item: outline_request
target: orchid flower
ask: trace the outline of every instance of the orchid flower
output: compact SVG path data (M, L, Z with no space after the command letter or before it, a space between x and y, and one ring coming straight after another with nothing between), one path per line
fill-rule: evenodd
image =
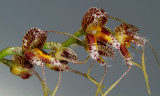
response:
M130 70L132 67L132 65L135 65L142 69L145 77L147 87L149 95L151 95L151 94L148 81L148 77L145 66L144 57L144 51L145 43L147 40L143 37L139 35L139 29L135 26L130 24L124 23L120 25L114 29L114 35L117 39L120 44L120 50L119 50L126 63L128 67L128 70L124 73L123 74L114 84L109 87L109 89L101 96L106 96L119 82ZM130 43L134 43L134 44L143 48L142 57L142 66L132 61L132 57L131 57L130 53L127 48L130 47Z
M43 31L37 28L30 28L32 29L28 30L24 37L22 41L22 51L23 51L26 58L31 64L38 65L42 67L42 70L44 79L44 83L46 86L46 82L44 70L44 66L46 63L46 66L54 70L60 71L58 84L57 85L52 95L56 95L55 94L58 88L60 82L61 76L61 71L64 71L68 69L69 68L67 64L69 62L71 62L77 64L82 64L87 62L88 58L88 57L83 61L78 61L78 58L75 52L71 49L70 48L61 46L61 44L56 43L50 45L55 45L51 47L55 52L55 53L51 55L52 51L48 54L41 49L46 41L47 35L48 32L52 32L50 31Z
M96 96L98 95L101 83L103 82L104 76L106 74L107 70L107 66L104 60L100 55L107 57L114 57L114 52L111 46L110 48L110 45L117 49L120 49L120 44L116 39L111 33L110 31L105 28L105 24L107 23L109 15L102 9L96 8L97 7L92 7L91 9L90 7L83 17L82 22L81 24L83 29L86 31L86 35L85 39L86 43L86 50L89 51L90 56L93 60L98 62L101 65L105 67L105 71L99 85L97 89ZM88 71L88 76L89 78L89 73L91 69L91 67ZM93 82L93 81L91 78L90 80Z
M137 46L144 47L145 45L146 40L145 38L140 36L138 33L139 33L139 29L133 25L121 24L121 25L115 28L114 30L115 36L120 44L120 52L122 56L123 56L125 60L128 65L134 65L128 61L131 61L132 59L132 58L129 52L126 47L130 47L130 43L133 43L137 45Z
M86 50L89 51L90 55L92 59L99 62L102 66L106 66L106 64L103 59L103 58L100 57L100 55L104 56L104 55L102 55L104 51L101 50L100 46L104 46L105 48L106 49L110 49L106 51L111 51L109 52L105 52L105 55L107 57L113 57L114 55L114 53L112 47L109 46L112 45L117 49L121 48L120 47L120 43L118 43L115 37L111 34L109 30L108 30L104 27L108 20L108 16L109 17L107 13L102 9L97 8L95 7L91 7L93 8L89 8L87 12L85 14L82 20L82 28L86 31L86 35L85 39L87 43ZM103 42L103 44L100 43ZM104 44L106 45L103 45Z
M125 76L132 67L132 65L136 65L137 66L143 70L146 82L147 88L150 95L150 92L148 80L148 76L145 69L145 64L142 60L142 66L132 61L132 58L127 48L128 47L130 46L130 43L133 43L137 45L137 46L141 46L144 50L145 42L146 42L150 45L153 51L156 58L158 65L159 63L157 56L153 48L150 44L145 38L140 36L138 33L138 28L133 25L129 24L128 24L122 20L119 19L114 17L109 16L103 9L92 7L93 8L89 8L87 12L85 14L82 20L82 22L81 24L86 33L85 42L86 40L86 49L89 53L91 58L99 63L107 69L106 63L105 62L101 56L105 56L103 55L105 52L106 56L104 57L114 57L114 52L113 48L114 48L120 52L126 63L128 67L128 69L112 86L106 91L104 96L111 90L112 90L115 85ZM114 29L114 32L112 32L109 28L105 27L106 22L107 24L108 18L113 19L124 23ZM100 89L97 89L96 96L98 95L98 90ZM88 74L90 72L91 68L88 70ZM100 48L104 48L106 49L105 51ZM102 81L104 77L104 75L101 80ZM144 57L141 59L144 60ZM101 47L105 45L105 47Z

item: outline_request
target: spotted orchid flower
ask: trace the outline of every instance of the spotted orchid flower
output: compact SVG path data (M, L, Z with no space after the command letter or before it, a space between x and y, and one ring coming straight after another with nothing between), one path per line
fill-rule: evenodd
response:
M130 47L130 43L133 43L137 45L137 46L144 47L145 45L146 40L145 38L140 36L138 33L139 33L139 29L133 25L129 24L128 25L126 24L121 24L121 25L117 27L114 29L115 36L117 39L119 43L120 41L120 52L123 57L124 57L125 61L128 65L134 65L128 61L131 61L132 59L132 58L128 50L127 51L127 47Z
M33 64L43 66L45 62L46 63L47 63L59 66L61 65L60 61L58 60L54 57L50 56L46 53L43 50L42 52L42 48L47 38L47 32L45 32L37 28L31 28L25 35L22 41L22 51L24 52L26 59L32 63Z
M131 69L132 67L132 65L136 65L142 69L144 74L145 79L147 88L148 89L148 93L151 94L149 86L148 77L145 66L144 53L144 49L145 43L147 40L143 37L142 37L137 33L139 33L139 29L133 25L129 24L124 24L124 23L120 25L114 29L114 35L117 39L120 44L120 50L119 50L125 61L128 67L127 71L124 73L123 74L113 85L112 84L110 88L109 86L109 89L105 92L103 96L107 95L120 81ZM143 51L142 52L142 66L132 61L132 58L127 48L128 47L130 47L130 43L133 43L137 45L138 46L142 47Z
M83 62L84 61L78 61L78 59L76 53L71 49L67 47L63 47L59 44L58 43L54 44L57 46L53 46L56 48L54 48L56 52L55 51L55 55L54 57L49 55L43 51L42 52L42 48L46 40L47 36L47 32L45 31L43 31L37 28L31 28L25 35L22 41L22 50L24 53L27 59L32 62L32 63L37 65L41 65L42 62L51 64L59 66L60 65L61 65L60 61L66 61L79 64L84 63L87 61Z
M23 51L26 58L31 64L38 65L42 67L43 75L44 73L44 64L45 64L50 68L57 70L59 66L64 67L61 69L65 70L64 68L68 69L68 65L65 64L69 62L70 62L78 64L86 63L87 59L84 61L78 61L77 55L76 54L72 49L65 47L63 47L59 44L55 44L54 48L56 52L55 51L54 56L52 55L50 55L43 51L42 48L47 38L47 32L45 31L43 31L37 28L31 28L31 29L27 31L27 32L23 38L22 43L22 51Z
M81 25L84 30L85 30L86 34L85 40L86 44L86 50L89 51L90 56L93 61L97 61L100 65L105 67L105 71L102 78L101 79L100 83L98 84L91 79L90 80L98 86L97 90L96 95L97 96L100 90L100 87L103 81L105 75L107 71L107 67L108 68L105 61L104 60L101 56L110 57L114 57L114 52L112 47L116 48L118 51L120 48L120 44L115 37L111 34L110 30L107 30L107 28L105 28L105 24L107 23L109 17L107 13L102 9L97 8L95 7L91 7L93 8L89 8L88 10L85 14L82 20ZM87 75L89 78L89 75L91 68L93 64L94 63L92 63L88 71Z
M97 7L93 7L89 9L88 10L85 14L82 20L82 24L81 22L82 28L86 31L86 35L85 39L87 43L86 50L87 48L87 52L88 50L92 59L99 62L102 66L106 66L106 64L103 59L103 58L99 56L105 54L106 57L112 57L114 56L114 52L112 47L110 47L110 45L119 50L120 48L120 44L117 40L111 33L111 32L104 27L108 20L108 15L103 9L95 8ZM103 47L101 50L102 45ZM103 45L102 43L103 41ZM105 52L104 50L105 48Z

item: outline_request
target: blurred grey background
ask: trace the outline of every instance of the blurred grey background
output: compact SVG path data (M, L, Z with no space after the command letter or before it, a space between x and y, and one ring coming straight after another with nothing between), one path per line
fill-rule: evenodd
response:
M140 30L140 35L145 37L150 40L158 55L160 58L160 40L160 32L159 28L160 24L160 0L0 0L0 50L10 46L21 46L21 42L22 38L28 29L33 27L37 27L43 30L52 30L65 32L69 33L73 33L81 27L81 21L84 14L89 8L94 6L103 9L111 16L117 17L122 19L131 24L137 26ZM11 74L9 68L1 64L0 65L0 96L42 96L43 93L41 85L39 81L35 75L31 78L27 80L23 80L19 77L15 76ZM69 72L62 72L62 79L56 96L93 96L96 92L96 86L89 80L79 75ZM138 67L134 66L132 69L120 82L108 95L109 96L149 96L147 90L143 73ZM145 49L146 59L146 66L149 77L149 82L152 96L159 96L160 90L160 69L159 69L152 51L151 49L147 44ZM105 58L109 65L113 65L109 69L103 83L106 87L104 91L108 89L127 69L127 67L124 62L118 51L116 51L115 60ZM46 77L49 88L53 91L58 81L58 72L45 68ZM93 68L91 74L96 80L100 81L104 71L104 68L97 63L95 63ZM70 64L70 68L86 73L92 61L93 60L89 60L86 64L78 65ZM68 39L68 37L60 34L49 33L48 40L46 41L56 41L60 42ZM80 60L84 60L87 55L83 47L79 47L73 50L78 54ZM134 61L141 64L141 54L130 48L130 52L134 54ZM109 20L109 24L105 25L113 29L121 23L114 20ZM41 68L37 65L36 70L42 76ZM7 56L6 58L11 58L11 56ZM83 37L80 38L83 39Z

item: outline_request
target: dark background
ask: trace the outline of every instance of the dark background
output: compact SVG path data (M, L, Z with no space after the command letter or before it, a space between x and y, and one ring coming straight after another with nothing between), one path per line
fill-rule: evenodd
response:
M159 52L160 48L159 38L160 34L159 25L160 19L160 1L158 0L0 0L0 50L10 46L21 46L21 42L22 38L28 29L33 27L37 27L43 30L52 30L65 32L69 33L73 33L81 27L81 21L84 14L89 8L94 6L105 10L111 16L117 17L122 19L133 25L137 26L140 30L140 35L145 37L150 40L158 55L159 58L160 56ZM42 96L43 93L41 85L39 81L35 75L31 78L27 80L23 80L20 78L11 74L9 68L1 64L0 65L0 96ZM96 86L89 80L79 75L68 72L64 72L62 75L62 79L56 96L93 96L96 92ZM109 94L108 96L149 96L147 90L144 77L142 71L138 67L134 66L132 69L121 81ZM160 69L159 69L152 51L151 49L147 44L145 49L146 57L146 67L149 77L149 82L152 94L152 96L159 96L160 86ZM127 69L127 68L123 60L118 51L116 51L115 60L112 60L108 58L106 60L109 65L113 65L109 69L103 83L106 87L104 91L108 89ZM55 88L58 81L58 72L45 68L46 77L48 86L52 90ZM99 81L105 69L97 63L95 63L93 68L91 74L95 79ZM69 37L59 34L49 33L48 40L46 41L64 41ZM86 64L82 65L78 65L70 64L70 67L80 71L86 73L90 65L92 60L89 60ZM78 54L80 60L84 60L87 55L84 48L80 47L73 50ZM134 61L140 63L141 63L141 54L131 49L130 48L130 52L134 54ZM113 29L121 23L114 20L109 20L107 26ZM42 76L41 68L37 65L36 70ZM11 56L6 57L10 58ZM83 39L83 37L80 38Z

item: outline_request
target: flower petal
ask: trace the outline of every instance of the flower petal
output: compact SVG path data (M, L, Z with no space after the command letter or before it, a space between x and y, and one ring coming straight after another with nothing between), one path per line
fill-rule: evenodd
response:
M115 34L117 35L126 34L130 34L137 35L139 33L139 29L135 26L130 24L126 25L127 24L122 24L120 25L114 29Z
M94 7L90 7L92 8L89 8L87 12L85 14L82 20L82 23L81 24L83 29L88 30L89 28L89 26L104 26L108 20L108 16L109 17L107 13L102 9Z
M115 28L114 32L115 30L115 34L119 41L123 43L126 42L131 42L137 45L138 46L139 46L143 47L145 44L146 39L138 35L139 31L138 33L139 29L133 25L129 24L128 23L128 27L126 24L122 24L116 28Z
M101 41L97 40L98 50L99 55L106 57L114 57L114 52L113 48L108 45L107 42L103 41Z
M97 60L99 56L98 51L97 43L96 38L94 35L88 34L86 35L87 43L87 44L89 48L90 55L93 60Z
M127 65L134 65L128 61L131 61L132 60L131 56L125 45L125 43L122 43L120 47L120 52L122 56L123 56L125 61Z
M104 61L102 57L99 56L98 48L96 38L94 35L88 34L86 35L87 45L89 48L88 47L91 59L95 60L96 61L102 66L106 66L106 62Z
M103 26L101 32L99 32L96 34L96 38L99 40L107 42L109 44L118 50L120 49L120 44L117 40L116 37L111 34L110 31L109 31L105 28Z
M37 28L31 28L31 30L30 28L24 36L22 42L22 50L25 51L30 49L37 48L41 49L43 46L43 45L45 42L47 38L47 32L44 32Z
M138 35L136 35L130 34L129 37L130 38L130 42L131 42L137 45L138 46L144 47L145 43L147 40L145 38Z
M44 63L47 63L59 66L62 64L58 61L60 60L56 60L55 57L50 56L47 54L43 52L37 48L34 49L25 51L25 56L27 60L33 64L42 66Z

